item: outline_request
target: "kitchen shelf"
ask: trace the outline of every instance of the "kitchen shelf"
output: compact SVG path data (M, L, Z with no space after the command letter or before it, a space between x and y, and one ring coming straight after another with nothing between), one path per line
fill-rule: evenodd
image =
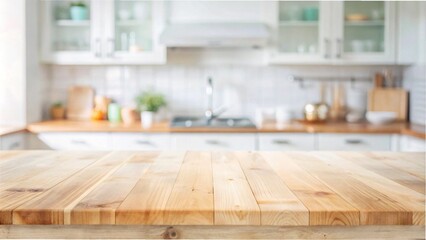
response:
M280 21L279 26L284 27L313 27L318 26L318 21Z
M367 20L365 21L345 21L345 26L362 26L384 26L384 21L382 20Z
M90 20L57 20L56 23L57 26L72 27L86 27L90 26Z

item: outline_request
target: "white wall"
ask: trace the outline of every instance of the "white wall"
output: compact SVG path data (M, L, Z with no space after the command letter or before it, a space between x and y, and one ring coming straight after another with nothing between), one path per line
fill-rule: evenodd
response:
M40 100L41 93L39 89L40 85L38 76L39 72L38 55L38 36L37 31L38 27L37 17L38 1L14 0L1 0L0 3L0 99L0 125L24 125L29 122L41 119Z
M417 36L412 37L418 39L419 45L417 52L415 64L412 65L405 68L403 73L404 85L405 88L409 89L410 93L410 109L409 113L410 117L410 122L425 125L426 123L426 2L419 2L418 5L417 11L419 11L418 16L418 32Z
M49 70L49 81L45 84L48 86L44 101L44 111L47 118L47 110L51 103L57 101L66 102L67 89L74 84L93 86L96 90L97 94L109 96L125 106L130 106L134 104L134 98L139 92L152 88L164 94L169 102L169 110L174 114L202 115L206 107L205 89L207 76L211 76L214 81L216 106L223 104L229 107L228 115L245 115L252 116L257 107L272 107L288 105L300 111L306 102L319 101L319 82L306 82L304 88L300 87L298 82L288 81L288 75L292 74L315 77L328 76L343 76L367 77L374 76L374 72L381 71L385 68L381 66L350 67L346 66L295 66L291 67L275 66L251 66L231 65L213 66L179 65L168 65L166 66L99 66L95 67L85 66L51 66ZM371 82L356 82L353 89L348 82L346 86L348 92L366 92L371 86ZM400 68L392 68L396 75L400 76Z
M25 91L22 90L25 88L25 28L25 0L2 0L0 3L0 85L0 125L23 125L25 117Z

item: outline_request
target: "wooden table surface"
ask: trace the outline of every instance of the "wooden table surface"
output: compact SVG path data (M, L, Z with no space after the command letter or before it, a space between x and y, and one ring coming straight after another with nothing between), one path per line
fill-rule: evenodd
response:
M425 225L425 153L406 153L372 152L361 153L345 152L147 152L2 151L0 155L0 224L30 224L67 225L82 224L151 225L232 225L290 226Z

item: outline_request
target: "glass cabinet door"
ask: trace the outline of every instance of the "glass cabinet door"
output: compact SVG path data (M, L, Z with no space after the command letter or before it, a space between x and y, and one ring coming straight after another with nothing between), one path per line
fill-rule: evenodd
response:
M155 61L155 57L159 57L160 52L166 52L158 44L157 37L162 23L161 8L160 3L154 1L140 0L113 0L111 7L106 15L111 19L106 20L111 23L109 29L106 30L107 34L107 60L116 61L127 61L134 62Z
M325 11L328 3L324 3L316 1L277 1L278 17L278 22L275 40L275 61L283 63L286 62L308 62L311 60L315 62L327 60L330 56L329 52L330 48L330 40L327 36L328 27L327 15Z
M42 43L43 55L44 60L49 61L66 63L69 60L77 60L80 56L82 61L87 61L89 58L94 57L94 46L95 44L92 39L94 34L93 25L92 1L88 0L82 1L57 0L55 1L42 1L43 31L43 39ZM100 38L97 43L100 44ZM97 55L101 55L99 51Z
M338 7L339 11L339 18L336 22L341 23L338 34L336 38L336 58L346 58L355 60L359 59L365 61L371 60L376 61L381 59L386 60L392 48L392 40L391 29L394 29L394 24L391 22L393 17L388 16L392 14L392 3L380 1L342 1Z

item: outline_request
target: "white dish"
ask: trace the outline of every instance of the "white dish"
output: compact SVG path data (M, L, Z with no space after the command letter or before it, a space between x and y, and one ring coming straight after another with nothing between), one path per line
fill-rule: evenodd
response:
M396 120L397 118L397 114L394 112L376 111L370 111L366 113L366 118L370 123L375 124L385 124L390 123Z

